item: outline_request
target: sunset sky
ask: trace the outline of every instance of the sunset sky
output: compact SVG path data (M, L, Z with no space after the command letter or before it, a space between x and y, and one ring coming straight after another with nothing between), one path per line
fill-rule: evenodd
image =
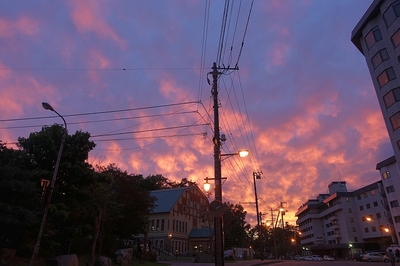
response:
M0 139L14 149L18 137L28 137L31 132L41 131L42 126L63 122L54 113L44 110L40 103L49 102L67 121L70 135L80 130L89 132L97 146L90 154L90 163L104 165L112 163L128 173L148 175L161 174L174 182L185 178L197 182L202 189L205 177L214 177L213 142L213 111L209 73L214 61L222 68L238 66L239 70L224 71L219 80L220 130L227 138L222 147L222 153L228 154L244 148L250 151L248 158L222 157L222 176L227 178L223 186L223 201L242 204L248 213L247 221L255 225L253 171L262 172L261 179L256 181L260 208L264 222L271 219L270 210L276 209L282 201L287 203L285 220L294 223L296 210L307 200L327 191L328 184L334 181L346 181L348 190L352 191L381 179L375 165L393 155L392 149L364 57L350 41L351 32L373 0L284 0L230 1L229 7L221 0L206 0L58 1L35 1L0 1Z

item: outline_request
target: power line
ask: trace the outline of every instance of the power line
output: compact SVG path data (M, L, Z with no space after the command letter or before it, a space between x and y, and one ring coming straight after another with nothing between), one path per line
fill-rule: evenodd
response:
M198 113L198 111L186 111L184 112L173 113L159 114L147 115L137 116L133 116L121 118L115 118L105 119L93 120L85 121L71 122L67 123L70 125L77 124L86 124L104 122L110 122L127 120L138 119L156 117L161 117L175 115L185 114L194 113ZM0 127L0 129L11 129L30 128L34 128L43 126L42 124L40 125L32 125L18 126Z
M103 111L93 112L81 113L62 115L65 117L83 116L99 114L104 114L113 113L124 112L141 110L168 107L180 105L192 104L196 103L200 103L200 101L192 101L188 102L176 103L160 105L143 107L132 108L122 109ZM31 120L46 119L51 118L55 118L58 116L46 116L44 117L38 117L22 118L2 119L1 118L0 122L11 122L18 121Z
M113 133L109 133L94 135L90 137L92 138L108 136L112 136L130 134L140 133L151 132L166 130L169 130L181 128L186 128L196 126L200 126L209 125L207 124L197 124L195 125L187 125L171 127L161 128L152 129L144 130L133 131L127 132Z

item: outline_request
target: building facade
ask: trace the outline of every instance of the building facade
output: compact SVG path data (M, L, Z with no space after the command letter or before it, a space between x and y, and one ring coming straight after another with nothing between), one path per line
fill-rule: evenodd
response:
M296 213L297 219L297 224L301 233L301 245L303 249L303 255L309 255L313 254L324 255L329 255L340 258L350 258L356 253L362 253L367 250L382 249L392 244L392 239L391 230L384 230L390 228L390 217L386 209L387 205L385 192L381 180L351 192L347 191L346 182L342 181L332 182L328 187L330 194L319 194L316 199L311 199L301 205Z
M202 252L211 251L213 241L213 230L209 214L209 204L207 196L196 186L151 191L150 195L156 198L155 207L150 214L147 238L148 244L150 248L160 254L164 253L181 255ZM144 241L144 236L139 237Z
M400 66L399 62L400 58L400 0L374 0L371 5L360 20L352 32L351 39L353 43L364 56L370 73L377 97L388 133L394 152L394 156L378 163L377 168L380 171L382 183L386 193L388 206L386 210L391 217L389 221L392 227L393 235L393 241L397 243L400 236L400 177L399 173L400 151Z

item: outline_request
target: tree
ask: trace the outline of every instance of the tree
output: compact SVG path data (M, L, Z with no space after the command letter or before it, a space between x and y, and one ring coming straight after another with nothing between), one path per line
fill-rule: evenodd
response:
M28 156L24 151L11 149L0 141L0 232L0 246L22 249L30 248L27 243L33 242L36 236L33 226L39 221L37 217L40 197L40 191L37 185L37 181L40 176L40 171L36 171L31 169Z
M95 147L95 143L89 140L90 134L86 132L77 131L74 135L68 135L66 139L51 203L51 207L48 216L41 246L51 253L69 253L73 244L79 245L85 242L91 227L89 220L91 214L88 209L82 202L90 201L92 189L90 189L96 181L93 169L91 165L87 163L88 153ZM41 179L51 179L59 148L64 130L63 126L55 125L48 127L43 127L40 132L31 133L28 138L18 137L18 146L28 155L30 167L39 173L36 180L38 185ZM40 214L37 221L40 221Z
M246 231L251 225L246 224L245 220L247 212L244 209L242 205L238 204L233 204L229 203L225 203L225 211L223 216L224 226L224 232L225 232L224 236L225 248L228 249L234 247L242 247L247 246L246 239Z

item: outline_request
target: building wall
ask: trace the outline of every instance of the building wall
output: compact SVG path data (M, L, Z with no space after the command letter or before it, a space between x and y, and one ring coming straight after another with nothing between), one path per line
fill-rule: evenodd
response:
M150 214L149 221L148 239L154 249L174 254L177 253L179 254L192 253L200 249L193 246L198 244L194 241L189 242L189 234L193 228L198 228L211 227L211 224L209 215L209 206L208 199L201 190L196 187L192 189L186 190L168 213L154 213ZM160 226L164 220L164 227ZM157 227L157 222L158 220L159 227Z
M319 198L310 200L301 206L295 215L298 217L297 223L302 234L301 239L301 245L311 250L313 254L323 253L345 258L349 256L353 253L358 253L372 248L367 247L377 247L391 244L391 233L381 232L379 225L387 225L389 220L385 211L383 188L381 181L376 182L349 193L343 181L339 187L335 181L329 188L331 195L321 194ZM373 221L367 221L367 217L373 218Z
M392 241L397 242L399 237L400 209L398 205L400 201L400 177L399 173L400 151L400 68L399 60L400 58L400 2L393 0L374 0L370 7L353 30L351 40L364 56L368 67L378 100L397 163L395 162L382 168L377 168L381 174L382 182L387 198L382 199L382 204L390 206L382 214L392 228L393 237ZM390 179L385 176L385 172L393 173Z
M400 239L400 208L396 207L392 207L398 205L400 201L400 177L396 161L397 160L394 159L376 168L379 170L383 185L383 189L385 190L386 196L386 203L389 209L390 216L389 219L391 229L393 233L393 243L398 243L398 239Z

